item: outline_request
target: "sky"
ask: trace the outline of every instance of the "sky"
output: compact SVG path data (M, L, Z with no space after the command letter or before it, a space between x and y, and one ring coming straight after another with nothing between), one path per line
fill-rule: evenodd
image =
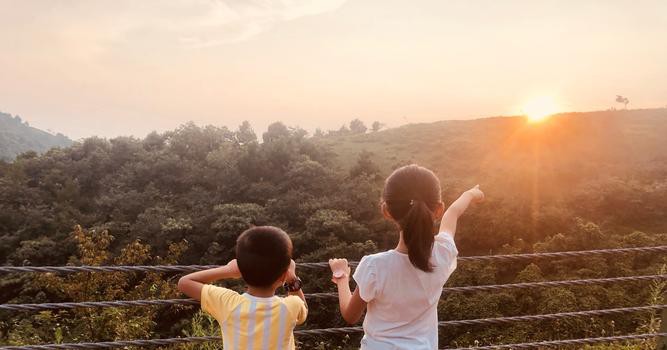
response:
M129 135L141 137L152 131L171 130L188 121L235 128L247 119L259 134L274 120L308 129L335 129L356 117L369 124L376 120L389 126L430 121L521 114L523 104L550 95L562 111L584 111L621 107L613 101L618 93L629 98L629 108L665 107L667 98L667 0L414 0L189 0L95 0L0 0L0 111L18 115L37 127L63 133L75 139L96 135L106 137Z

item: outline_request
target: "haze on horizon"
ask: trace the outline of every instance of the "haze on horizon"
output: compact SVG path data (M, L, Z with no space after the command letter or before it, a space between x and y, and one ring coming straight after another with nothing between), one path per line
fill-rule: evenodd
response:
M448 1L428 0L413 2L394 0L307 0L255 1L225 0L70 1L0 0L0 111L21 115L36 127L61 132L75 139L88 136L144 135L153 130L170 130L188 121L234 128L247 119L259 133L273 120L308 129L335 129L357 116L368 124L375 120L394 126L407 123L521 113L521 104L535 96L555 96L561 111L584 111L611 108L618 93L630 98L630 108L667 106L667 1L655 0L636 2L616 0L567 1L563 0Z

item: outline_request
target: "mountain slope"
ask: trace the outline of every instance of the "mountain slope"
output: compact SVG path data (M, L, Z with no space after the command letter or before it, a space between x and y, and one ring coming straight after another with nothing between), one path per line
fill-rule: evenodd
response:
M563 147L562 152L587 150L608 153L610 149L594 148L594 146L611 146L613 150L623 153L637 151L636 147L644 148L651 153L664 153L664 148L655 147L667 145L667 140L663 137L667 129L667 109L649 109L645 110L611 111L560 114L542 123L530 124L521 117L497 117L469 120L452 120L429 123L411 124L378 132L362 134L324 137L321 142L329 145L338 154L342 166L348 167L358 154L364 151L373 151L381 165L390 166L392 162L400 162L411 160L429 163L434 166L445 158L452 157L475 150L488 154L511 150L520 154L529 151L528 147L536 142L552 150L557 146Z
M369 134L322 137L321 142L329 146L338 156L339 166L350 169L363 151L372 153L371 159L379 165L383 176L399 165L415 162L433 169L441 178L446 191L448 186L458 190L481 182L491 194L519 196L539 196L543 199L558 199L564 191L578 185L615 178L640 180L664 176L667 157L667 109L649 109L645 110L611 111L560 114L540 123L530 124L520 117L503 117L458 121L446 121L424 124L414 124Z
M0 113L0 160L12 160L18 155L24 152L31 151L42 153L54 147L65 147L71 145L73 141L61 134L54 135L36 128L31 127L17 116L13 118L10 114Z

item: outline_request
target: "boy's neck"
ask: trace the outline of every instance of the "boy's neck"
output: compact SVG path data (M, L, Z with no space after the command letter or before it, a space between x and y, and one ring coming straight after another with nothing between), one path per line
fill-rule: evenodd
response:
M271 287L266 288L266 287L263 288L251 286L247 285L247 293L253 296L258 297L266 298L269 297L273 297L275 294L275 288Z

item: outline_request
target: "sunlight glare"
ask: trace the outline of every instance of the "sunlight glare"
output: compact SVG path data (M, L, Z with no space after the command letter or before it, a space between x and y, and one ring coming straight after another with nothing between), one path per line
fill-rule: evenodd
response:
M552 115L558 113L559 109L557 104L555 100L552 96L540 96L532 99L525 103L522 109L524 114L527 118L529 122L534 123L542 121L546 119Z

